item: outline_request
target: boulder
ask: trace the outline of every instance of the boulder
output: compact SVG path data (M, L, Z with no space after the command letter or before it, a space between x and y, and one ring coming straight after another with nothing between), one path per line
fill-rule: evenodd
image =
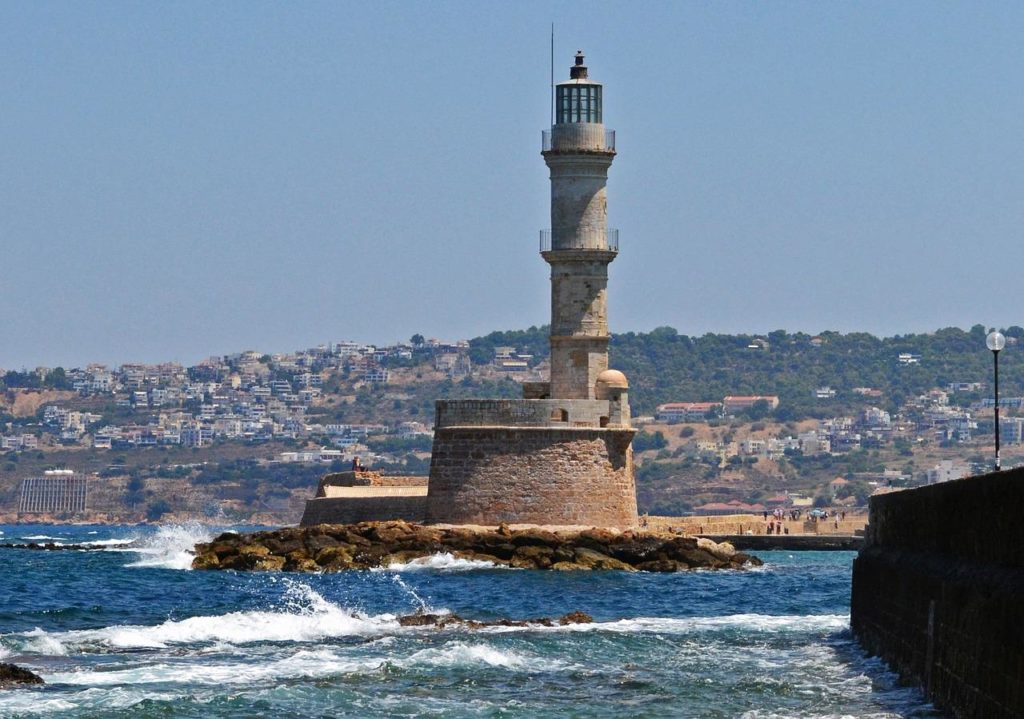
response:
M393 563L406 563L415 558L446 552L460 558L528 569L648 571L677 571L692 568L736 568L761 565L758 559L736 551L732 545L675 534L638 531L619 532L601 528L553 532L538 527L515 531L506 525L492 531L460 527L429 527L398 520L394 521L281 529L242 535L226 532L212 542L197 544L193 568L200 569L335 571L372 568Z
M584 612L577 610L560 617L558 621L559 625L578 624L587 624L595 622L592 617Z
M731 543L727 542L718 543L703 537L696 538L696 547L707 552L721 561L730 561L736 553L736 549Z
M270 555L257 560L254 564L253 569L260 571L281 571L284 567L286 563L285 557L274 555Z
M7 663L0 663L0 689L13 687L19 685L39 685L44 684L44 680L36 674L28 670L13 664Z
M592 549L585 547L580 547L575 549L574 553L576 563L589 569L610 570L637 571L631 565Z
M556 571L567 571L590 570L590 568L571 561L560 561L552 564L550 569Z
M530 528L516 532L511 538L511 543L518 547L528 546L555 547L561 544L561 541L555 533L539 528Z
M198 554L193 560L191 567L194 569L216 569L220 567L220 558L214 552L207 552L202 554Z

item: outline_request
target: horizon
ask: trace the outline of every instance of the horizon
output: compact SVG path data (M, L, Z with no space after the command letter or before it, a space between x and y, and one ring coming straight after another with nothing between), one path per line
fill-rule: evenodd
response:
M539 140L550 119L551 23L555 26L554 80L566 78L575 51L582 48L593 78L604 84L606 126L617 132L618 153L608 178L609 226L621 230L621 253L610 269L609 316L611 331L672 326L685 335L750 333L750 328L813 327L886 336L951 326L1024 324L999 286L998 269L1024 263L1022 165L1024 97L1015 92L1024 58L1015 29L1024 23L1024 5L990 2L961 6L910 0L902 4L684 5L630 6L599 2L583 16L573 2L478 6L453 3L273 6L24 3L0 5L0 131L6 139L0 164L0 229L7 272L0 275L0 368L171 361L187 364L230 348L316 346L323 337L357 337L375 345L417 333L449 337L479 337L494 327L542 325L549 321L549 273L537 252L537 232L549 226L549 186Z

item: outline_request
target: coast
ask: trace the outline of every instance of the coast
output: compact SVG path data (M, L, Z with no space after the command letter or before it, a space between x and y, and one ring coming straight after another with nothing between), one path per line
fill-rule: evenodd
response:
M226 569L268 571L329 572L382 567L412 563L438 555L514 568L562 570L607 570L673 572L694 569L737 569L762 565L760 560L725 543L667 532L581 528L510 527L428 526L398 521L286 528L245 534L223 533L211 542L196 544L193 568L207 570Z

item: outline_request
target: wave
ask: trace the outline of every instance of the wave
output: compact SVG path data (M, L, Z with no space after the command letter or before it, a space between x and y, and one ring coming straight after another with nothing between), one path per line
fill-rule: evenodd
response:
M83 546L99 548L110 547L121 547L135 544L139 541L138 538L114 538L110 539L85 541L81 543Z
M411 560L405 563L394 563L384 567L375 568L371 571L384 571L407 572L430 570L439 571L467 571L485 569L507 569L505 565L498 565L489 561L458 558L448 552L431 555Z
M209 527L195 522L178 525L161 525L153 535L134 540L138 545L132 549L144 557L125 566L131 567L160 568L190 570L194 554L194 547L197 543L210 541L213 537L213 530Z
M22 538L20 539L32 541L57 540L62 538L48 535L28 535L20 537Z
M233 612L222 615L198 616L180 620L170 620L155 626L133 625L116 625L94 630L76 630L52 633L37 629L22 635L24 650L46 655L65 655L72 653L117 650L161 649L176 645L207 644L243 645L264 642L310 642L339 637L380 635L398 631L400 627L394 615L384 614L374 617L345 609L334 604L306 585L292 583L287 592L284 611L257 610Z
M542 659L536 656L491 646L455 641L441 647L424 649L414 653L406 659L393 660L391 664L403 667L422 665L447 668L484 666L532 672L565 670L571 666L565 662L553 659Z

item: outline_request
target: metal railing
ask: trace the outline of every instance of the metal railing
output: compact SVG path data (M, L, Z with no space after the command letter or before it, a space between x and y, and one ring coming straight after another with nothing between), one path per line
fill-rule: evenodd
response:
M615 252L619 251L619 229L607 229L603 231L584 231L568 237L560 239L556 247L552 246L552 233L550 229L540 230L540 253L555 250L573 250L584 249Z
M542 130L542 152L552 151L605 152L615 152L615 131L606 129L599 125L583 123L555 125L551 130Z

